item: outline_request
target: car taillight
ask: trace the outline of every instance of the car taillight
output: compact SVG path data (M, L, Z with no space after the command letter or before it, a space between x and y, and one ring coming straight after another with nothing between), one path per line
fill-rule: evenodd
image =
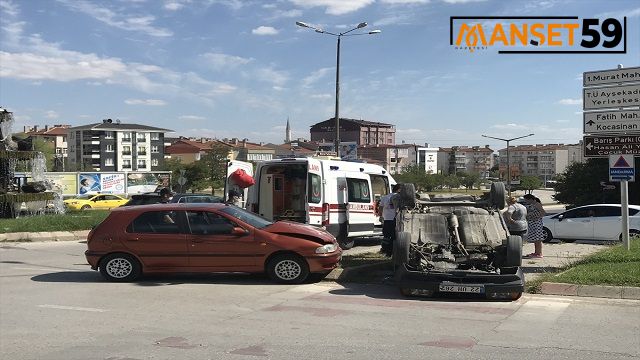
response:
M330 220L329 211L330 207L328 203L323 203L322 208L322 226L326 226L330 224Z

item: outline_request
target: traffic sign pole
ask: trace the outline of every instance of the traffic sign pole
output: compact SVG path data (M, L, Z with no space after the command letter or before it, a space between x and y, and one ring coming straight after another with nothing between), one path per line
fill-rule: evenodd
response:
M628 198L628 181L625 180L620 182L621 194L622 228L622 238L623 244L627 251L631 250L630 249L629 224L629 212L628 207L629 203Z

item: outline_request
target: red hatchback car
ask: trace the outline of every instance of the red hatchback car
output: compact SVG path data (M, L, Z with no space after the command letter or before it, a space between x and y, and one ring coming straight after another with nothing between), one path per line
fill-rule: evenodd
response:
M109 281L132 281L144 273L160 273L231 272L266 273L275 281L283 283L300 283L310 278L318 281L336 267L341 257L341 251L334 236L322 229L298 223L283 221L274 223L233 205L217 203L195 203L189 204L171 203L115 208L107 218L89 233L87 241L88 250L84 253L93 270L98 270Z

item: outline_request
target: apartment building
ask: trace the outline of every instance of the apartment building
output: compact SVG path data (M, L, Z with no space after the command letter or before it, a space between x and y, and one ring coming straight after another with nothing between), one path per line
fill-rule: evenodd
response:
M552 179L556 174L564 172L570 161L569 156L570 148L563 144L537 144L535 145L525 145L513 146L509 148L509 154L511 166L511 173L512 181L518 181L521 176L536 176L545 182ZM499 157L500 161L499 168L501 178L507 178L507 148L499 150Z
M395 144L395 136L396 130L395 125L377 122L344 118L340 118L340 142L355 142L359 146L382 145L391 145ZM310 126L311 141L323 143L335 142L335 119L332 118Z
M358 158L374 163L379 164L392 174L401 173L404 168L416 164L416 152L417 146L412 144L399 144L395 145L384 145L362 146L358 147Z
M437 158L437 164L438 172L445 174L457 174L458 172L477 173L482 177L488 177L490 169L494 166L493 150L487 145L483 146L454 146L450 148L439 148Z
M151 171L160 170L164 157L164 134L173 130L143 125L122 123L108 119L101 122L67 129L69 170L74 171Z
M68 153L67 132L70 125L57 124L52 126L46 125L40 130L37 125L32 127L26 126L24 128L24 133L33 139L41 139L52 144L54 148L54 168L50 171L65 171L67 162Z

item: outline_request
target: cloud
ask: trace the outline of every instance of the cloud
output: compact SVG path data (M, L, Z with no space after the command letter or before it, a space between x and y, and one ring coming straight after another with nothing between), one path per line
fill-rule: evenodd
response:
M59 118L59 114L55 111L51 110L45 112L45 117L48 119L55 119Z
M162 106L166 105L166 102L162 100L154 99L128 99L124 101L124 102L129 105L135 105L156 106Z
M334 68L322 68L313 72L302 80L302 86L305 87L310 87L311 85L327 75L329 72L334 70Z
M292 9L288 10L274 10L273 15L268 18L270 20L274 20L282 18L295 18L300 17L304 14L301 10L297 9Z
M277 35L279 31L276 29L272 27L268 26L259 26L259 27L252 30L252 34L260 36L264 36Z
M334 95L329 94L325 93L323 94L314 94L310 95L311 98L316 99L320 99L324 100L327 99L331 99Z
M566 98L558 101L557 103L563 105L581 105L582 103L582 99L574 99Z
M430 2L430 0L381 0L382 3L391 4L393 5L398 4L403 4L401 5L408 4L425 4Z
M263 68L255 70L254 74L257 80L271 83L277 86L282 86L288 81L289 77L288 73L284 71L278 71L271 68Z
M167 1L163 6L164 10L175 11L179 10L185 6L185 4L180 2L174 1Z
M595 17L602 18L622 18L626 16L627 18L640 17L640 8L636 8L629 10L625 11L613 12L608 12L601 14L600 14Z
M215 96L219 95L228 94L236 91L237 87L229 84L223 83L215 83L211 85L213 85L206 93L207 96Z
M254 60L253 58L246 58L220 53L206 53L200 56L214 69L219 71L220 70L236 68L237 66L244 65Z
M453 4L461 4L475 2L483 2L487 0L442 0L446 3Z
M142 16L131 16L117 13L108 8L99 6L90 2L82 0L56 0L73 11L85 14L93 18L110 26L118 28L123 30L139 32L156 37L168 37L173 35L173 32L167 29L159 28L152 25L153 21L155 21L155 17L150 15Z
M180 121L181 120L192 121L199 121L206 120L206 118L201 116L193 115L181 115L183 116L179 116Z
M495 124L490 127L492 128L502 130L529 130L530 128L529 126L512 123L508 123L506 124Z
M292 3L297 6L305 8L322 7L326 7L326 13L330 15L341 15L353 12L361 9L375 2L373 0L288 0Z

